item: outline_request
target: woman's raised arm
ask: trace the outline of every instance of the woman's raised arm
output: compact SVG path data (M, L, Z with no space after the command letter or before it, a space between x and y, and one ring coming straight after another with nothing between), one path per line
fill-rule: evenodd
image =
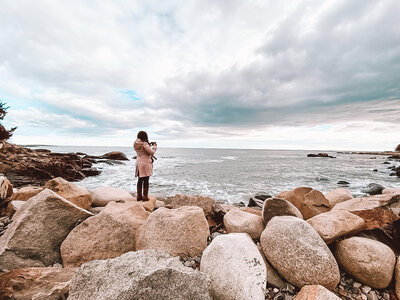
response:
M156 153L157 147L158 146L154 145L152 150L150 146L148 143L144 143L144 150L150 155L154 155L155 151Z

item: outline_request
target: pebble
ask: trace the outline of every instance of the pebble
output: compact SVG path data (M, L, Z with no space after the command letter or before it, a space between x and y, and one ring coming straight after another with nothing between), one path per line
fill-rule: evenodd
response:
M219 235L221 235L221 233L219 232L213 232L211 235L211 239L213 240L214 239Z
M385 292L383 294L383 298L386 300L390 300L390 294Z
M371 287L367 286L363 286L361 289L364 294L368 294L371 290Z
M351 290L353 294L358 294L359 292L359 288L357 287L353 287Z
M377 295L374 291L370 291L367 296L367 299L370 300L379 300Z
M353 285L354 288L359 288L363 285L362 284L358 282L354 282Z
M58 263L56 263L51 267L59 268L63 268L62 264Z

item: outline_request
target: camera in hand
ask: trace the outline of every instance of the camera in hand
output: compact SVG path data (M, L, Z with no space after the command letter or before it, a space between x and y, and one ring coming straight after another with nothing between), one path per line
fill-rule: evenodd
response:
M149 145L152 146L157 143L155 142L149 142Z

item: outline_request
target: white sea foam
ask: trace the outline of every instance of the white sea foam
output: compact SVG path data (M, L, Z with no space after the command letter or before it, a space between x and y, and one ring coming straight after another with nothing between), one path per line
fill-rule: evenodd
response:
M338 187L337 182L342 179L350 182L349 189L353 195L362 195L361 189L372 182L379 183L386 187L400 187L400 179L395 176L389 176L388 164L382 164L386 158L369 159L369 155L349 155L332 152L336 159L321 159L307 158L308 151L235 150L201 149L164 149L160 147L157 152L158 160L154 162L154 173L150 180L150 193L162 196L172 196L176 194L201 195L209 196L215 199L233 203L248 200L251 195L258 192L274 195L284 190L288 190L300 186L309 186L319 190L324 193ZM101 186L111 186L121 188L131 192L136 191L136 180L134 176L135 160L131 159L120 165L95 164L94 167L102 169L102 173L98 176L85 178L79 184L91 189ZM48 148L56 152L83 152L94 155L98 155L115 150L124 152L130 158L135 155L131 148L65 147ZM398 162L390 161L391 165L399 165ZM372 169L379 169L373 173Z
M235 160L239 157L231 156L224 156L220 158L223 158L221 159L230 160Z

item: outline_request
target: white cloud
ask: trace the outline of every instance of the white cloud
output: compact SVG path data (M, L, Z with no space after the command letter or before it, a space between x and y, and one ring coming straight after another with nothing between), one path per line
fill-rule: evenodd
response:
M400 36L397 12L400 8L399 2L394 0L366 1L317 1L311 0L281 1L150 1L124 1L96 3L77 1L16 1L5 0L0 11L0 43L7 46L0 48L0 97L13 106L8 116L9 122L21 126L18 131L50 127L66 137L75 136L80 129L82 135L98 136L98 142L106 135L116 135L119 142L138 129L147 128L155 137L172 145L209 140L221 145L239 143L242 135L253 132L248 138L257 141L266 133L275 132L289 139L289 129L301 137L303 132L307 140L322 140L317 127L322 124L354 128L356 121L370 125L357 130L358 136L371 135L378 140L381 133L378 124L397 128L400 92ZM331 138L325 141L326 145L347 144L350 140L339 131L330 131ZM124 89L134 91L142 98L136 102L121 93ZM356 147L370 147L367 138ZM299 139L296 146L309 145ZM386 145L394 142L387 137ZM67 120L70 128L61 120Z

